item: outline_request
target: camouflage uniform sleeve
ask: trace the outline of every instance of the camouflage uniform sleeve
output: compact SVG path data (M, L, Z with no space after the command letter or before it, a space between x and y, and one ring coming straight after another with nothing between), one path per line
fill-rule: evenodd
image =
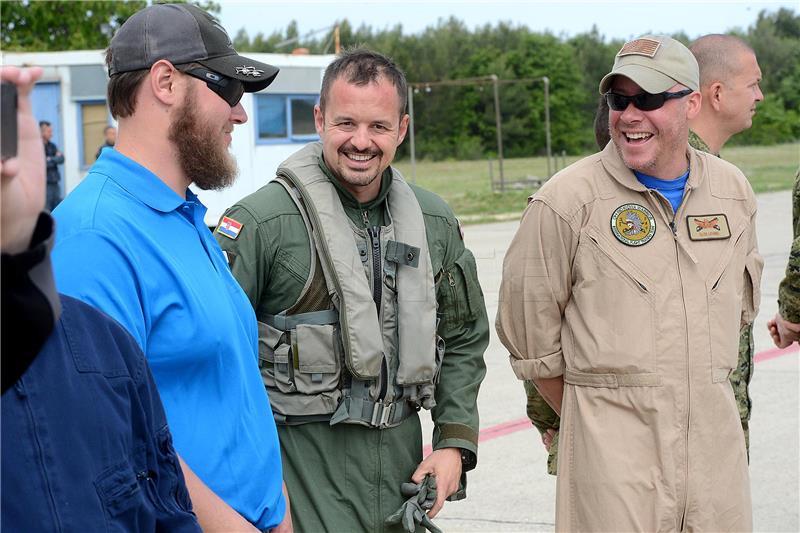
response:
M252 305L256 308L261 299L264 284L263 280L268 279L268 273L264 271L269 267L265 259L265 250L268 245L254 215L247 207L237 204L227 210L224 215L242 225L237 234L234 238L220 232L220 225L215 229L214 234L220 246L225 253L232 273L244 291Z
M558 433L560 422L560 418L540 394L534 384L530 379L523 382L527 397L526 411L527 415L540 434L544 434L547 429L556 429L556 435L548 451L547 472L552 475L556 475L557 471L557 451Z
M437 283L436 294L440 322L437 331L445 343L445 352L442 364L439 383L436 388L436 407L431 411L434 424L433 448L456 447L469 451L477 456L477 447L479 424L477 405L477 395L486 371L483 355L489 341L489 327L483 294L478 281L476 261L473 255L464 245L457 222L454 217L436 217L440 220L434 231L439 233L436 239L445 245L441 271L435 274Z
M793 209L794 237L786 270L786 274L779 287L779 312L784 319L793 323L800 323L800 171L798 171L793 192Z

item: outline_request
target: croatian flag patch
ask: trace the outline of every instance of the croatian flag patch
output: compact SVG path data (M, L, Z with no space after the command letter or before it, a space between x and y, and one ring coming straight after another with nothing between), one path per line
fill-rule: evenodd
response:
M223 217L217 229L217 232L231 239L236 240L243 226L241 223L235 220L228 217Z

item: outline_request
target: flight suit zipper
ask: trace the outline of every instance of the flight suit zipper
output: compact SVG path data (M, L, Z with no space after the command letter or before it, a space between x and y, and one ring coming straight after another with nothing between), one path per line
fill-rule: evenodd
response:
M382 285L382 277L381 275L382 269L380 235L381 226L373 226L366 228L370 238L372 254L372 281L373 297L379 322L381 321ZM379 400L385 399L388 388L388 367L385 355L381 359L380 383ZM362 217L367 225L369 222L367 211L362 211Z
M663 218L669 220L668 224L675 244L676 260L676 267L684 310L684 319L686 366L687 399L684 447L685 454L684 485L679 532L684 530L688 503L689 481L689 429L691 417L691 379L688 331L688 314L680 264L680 246L678 240L677 226L675 222L686 203L692 189L687 186L677 212L673 213L671 219L665 211L661 198L668 202L665 198L658 193L651 192L651 195L655 195L655 199Z

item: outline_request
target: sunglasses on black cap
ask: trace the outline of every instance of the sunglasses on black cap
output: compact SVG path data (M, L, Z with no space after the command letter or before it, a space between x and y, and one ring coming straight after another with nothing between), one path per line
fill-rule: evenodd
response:
M241 81L231 78L225 76L202 67L188 67L179 65L174 68L188 75L206 82L207 87L217 94L233 108L237 105L245 92L243 83Z
M609 108L615 111L624 111L631 102L637 109L644 111L651 111L661 108L667 100L683 98L693 92L690 88L676 92L665 92L654 94L647 93L645 92L630 96L623 95L611 92L607 92L605 95Z

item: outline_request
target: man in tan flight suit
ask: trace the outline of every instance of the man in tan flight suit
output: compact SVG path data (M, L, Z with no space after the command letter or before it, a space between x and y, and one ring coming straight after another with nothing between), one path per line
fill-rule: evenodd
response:
M701 100L697 62L687 48L667 36L645 36L625 44L618 53L612 71L599 83L611 109L609 119L612 140L602 152L581 160L556 175L533 196L505 259L496 327L518 378L533 380L544 397L561 416L555 529L562 531L740 531L752 528L749 480L744 438L729 378L737 362L739 328L756 316L762 262L756 248L755 225L756 201L749 183L739 170L716 157L689 148L688 121L698 113Z

